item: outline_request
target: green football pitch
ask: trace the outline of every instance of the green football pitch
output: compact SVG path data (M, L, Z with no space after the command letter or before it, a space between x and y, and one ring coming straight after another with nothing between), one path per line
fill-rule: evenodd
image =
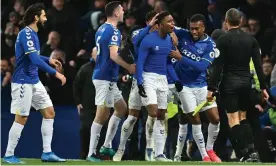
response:
M136 161L125 161L117 162L107 161L95 163L88 162L83 160L68 160L67 162L61 163L44 163L39 159L23 159L21 160L27 163L23 165L149 165L147 166L152 165L219 165L223 166L230 165L240 166L251 165L257 166L270 165L276 165L276 163L243 163L233 162L213 163L206 163L193 161L181 162L156 162ZM7 165L6 164L2 162L1 164L3 165Z

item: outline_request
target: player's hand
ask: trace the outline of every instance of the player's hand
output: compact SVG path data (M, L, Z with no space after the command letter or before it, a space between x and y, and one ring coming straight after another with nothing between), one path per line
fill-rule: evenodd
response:
M181 60L182 59L182 55L180 53L178 49L176 50L171 50L170 55L169 53L170 57L174 58L178 60Z
M267 89L263 89L262 92L262 94L265 100L267 101L269 99L269 95L266 90Z
M212 102L213 100L213 92L212 91L208 91L207 96L207 100L208 102Z
M158 19L156 18L159 14L158 12L152 19L149 23L149 24L151 27L155 25Z
M124 75L122 78L122 81L125 82L129 81L129 78L130 80L132 76L128 75Z
M80 105L77 105L78 114L80 115L80 112L83 108L82 104L78 104Z
M143 85L138 85L139 91L138 92L140 95L141 96L145 98L146 97L147 97L146 93L144 89Z
M55 59L50 59L49 62L50 65L52 65L57 69L61 69L62 67L62 65L60 61Z
M257 104L259 105L255 105L255 109L256 108L261 112L265 111L264 110L261 105Z
M183 88L183 86L181 82L180 81L176 81L175 83L175 87L177 91L177 92L181 92Z
M170 35L172 39L174 46L177 46L178 44L178 39L175 33L173 31Z
M82 49L78 51L80 52L77 53L77 57L81 57L80 56L86 53L86 50Z
M62 74L58 72L56 72L56 76L55 74L56 78L58 78L62 83L62 87L66 82L66 77Z
M129 73L132 74L136 72L136 64L130 64L127 70L128 70Z

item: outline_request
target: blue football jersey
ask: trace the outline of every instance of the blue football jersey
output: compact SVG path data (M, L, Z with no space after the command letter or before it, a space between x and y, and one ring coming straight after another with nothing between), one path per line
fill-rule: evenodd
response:
M143 39L139 48L139 52L137 64L137 78L138 84L142 84L142 75L143 71L145 72L149 72L156 73L162 75L167 75L167 64L168 56L171 51L173 47L172 39L171 39L170 35L168 35L163 39L159 36L158 31L155 31L149 34Z
M114 62L110 57L110 52L109 47L112 46L116 46L120 47L121 41L121 33L117 28L112 25L108 23L106 23L101 26L100 26L95 35L96 46L97 50L97 56L96 63L92 78L94 80L102 80L113 81L117 81L119 73L119 65Z
M25 83L30 84L34 84L38 82L39 82L38 71L38 67L34 64L31 61L28 55L29 54L33 52L37 52L38 56L40 53L40 45L38 37L36 32L29 27L26 27L20 31L17 37L15 45L16 66L13 74L12 81L14 83L18 83L23 84Z
M207 68L211 65L215 58L219 55L219 51L216 48L216 46L213 40L207 35L206 34L204 40L193 41L193 39L189 31L181 28L175 27L174 31L177 36L179 41L178 48L183 57L182 58L182 59L175 64L175 69L177 74L183 85L190 87L202 87L207 85Z

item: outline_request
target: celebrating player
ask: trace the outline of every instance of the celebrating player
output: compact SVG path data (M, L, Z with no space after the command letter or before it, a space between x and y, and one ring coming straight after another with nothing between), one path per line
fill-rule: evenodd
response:
M164 124L165 112L167 108L167 102L168 84L166 76L167 72L167 63L171 63L170 59L168 55L173 48L172 40L169 34L173 31L174 27L174 21L172 17L169 12L165 11L157 15L158 30L151 33L146 36L142 41L139 50L139 54L137 64L137 82L139 90L138 92L142 97L142 102L146 107L148 111L149 116L153 118L157 117L153 127L153 134L155 154L155 160L160 161L170 161L163 153L165 142L165 131ZM174 68L168 68L169 70Z
M136 123L137 119L139 116L139 112L141 109L142 104L141 100L141 96L139 95L138 90L136 76L134 75L133 77L132 86L129 97L129 114L127 118L124 122L122 128L120 142L117 153L113 156L113 161L121 161L122 158L125 150L126 141L127 141L133 130L134 124ZM156 30L156 19L157 13L153 11L151 11L147 13L146 18L147 27L139 29L136 28L132 29L131 37L130 41L133 46L132 54L134 57L135 62L137 62L138 56L138 51L140 44L142 40L148 33L153 31ZM148 117L146 128L146 138L147 144L145 157L146 161L152 161L153 159L153 148L151 144L152 140L152 130L154 119L149 119ZM152 129L147 129L150 128Z
M175 32L179 40L179 46L180 52L177 50L171 52L171 56L178 60L175 67L177 74L183 85L183 90L179 93L181 102L183 105L183 109L190 118L190 122L192 123L192 133L202 157L203 161L210 162L212 161L217 162L222 162L213 151L213 146L217 136L219 132L219 119L216 102L214 102L210 105L203 108L202 111L207 110L206 114L210 123L208 129L208 137L206 149L201 127L201 123L199 113L194 116L192 114L197 106L198 105L206 100L207 92L206 70L214 60L216 55L220 54L215 47L214 42L204 33L205 27L205 20L204 16L200 14L196 14L191 17L190 22L190 31L176 27ZM184 147L178 145L177 148ZM176 154L175 158L180 156ZM186 131L188 129L182 129ZM185 136L187 134L182 134ZM186 138L183 138L184 141ZM182 150L178 150L182 152Z
M26 11L23 19L26 27L19 32L15 45L16 63L16 67L12 79L12 94L11 113L15 115L15 120L9 132L9 136L7 148L4 159L4 162L15 164L20 164L24 163L21 160L14 156L14 151L17 145L21 135L21 133L28 118L31 106L40 111L43 117L41 129L43 144L43 152L41 158L42 161L53 162L63 162L67 160L60 158L53 153L51 149L51 144L53 132L53 126L55 114L52 102L46 90L40 81L38 75L38 68L52 75L55 75L60 81L63 86L66 82L66 78L46 63L53 65L57 68L61 68L61 64L59 61L45 57L40 55L40 46L37 33L40 27L44 26L45 21L47 20L43 4L38 3L30 6Z
M102 126L108 119L110 111L110 108L115 106L115 110L112 116L109 121L108 128L105 141L103 146L101 147L100 152L101 154L106 155L113 157L116 152L112 150L111 143L116 133L118 125L120 121L122 116L126 115L127 108L126 104L117 86L117 81L119 70L119 65L125 68L131 73L135 73L135 64L127 64L118 54L119 49L121 42L121 35L120 31L116 27L119 22L123 22L123 18L124 12L122 7L118 1L114 1L107 4L105 8L105 12L107 17L107 22L102 25L98 30L95 35L97 51L97 57L96 64L93 75L93 82L95 86L96 91L95 104L97 105L97 109L96 116L93 123L91 127L89 152L87 160L92 162L95 161L100 161L96 155L96 149L98 142Z

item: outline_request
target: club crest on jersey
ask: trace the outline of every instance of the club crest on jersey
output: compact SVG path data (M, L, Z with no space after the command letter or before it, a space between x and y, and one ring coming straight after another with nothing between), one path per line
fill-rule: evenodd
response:
M155 49L156 51L159 50L159 46L156 46Z
M205 51L201 48L198 48L197 52L200 54L201 54Z

